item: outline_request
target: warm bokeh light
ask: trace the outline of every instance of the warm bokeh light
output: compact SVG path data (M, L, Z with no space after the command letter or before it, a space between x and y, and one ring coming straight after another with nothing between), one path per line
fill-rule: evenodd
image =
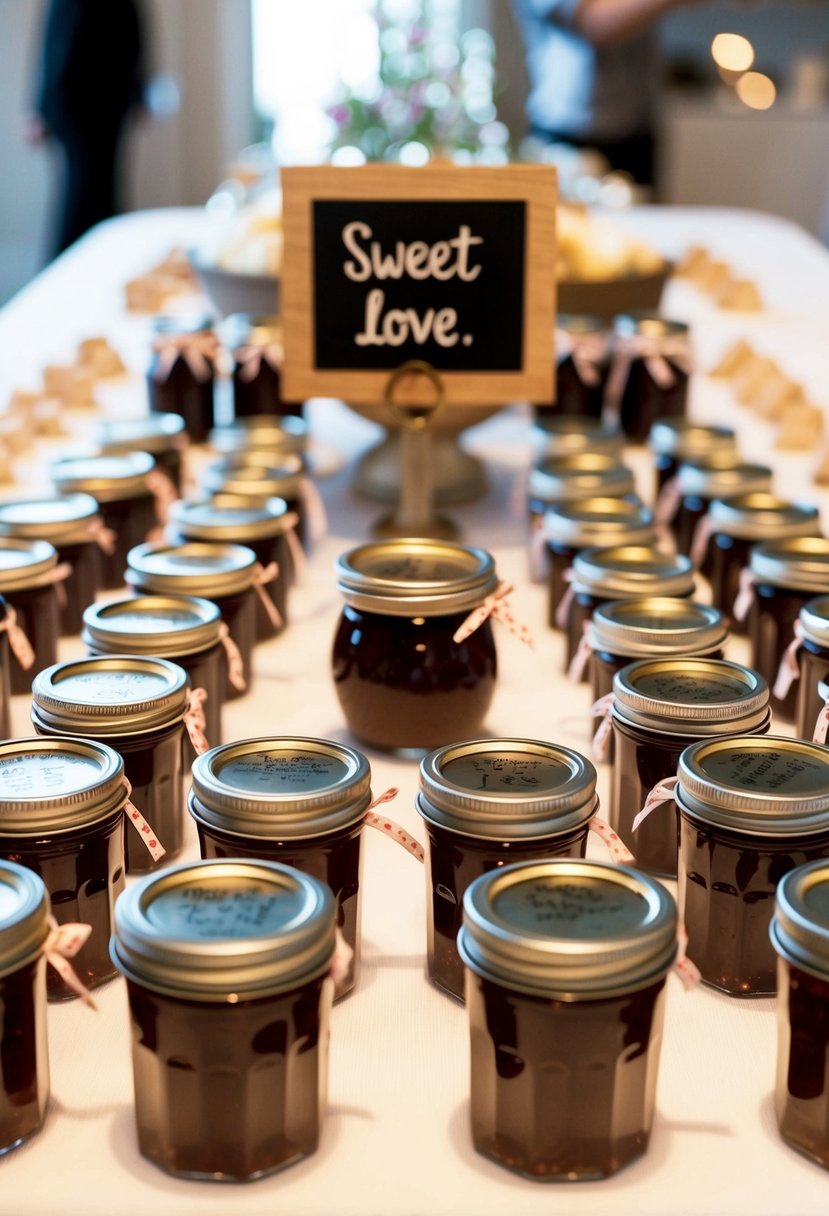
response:
M745 72L754 62L754 49L750 41L741 35L730 33L720 33L712 40L711 51L715 63L722 69L728 72Z
M735 86L736 93L742 102L748 107L758 110L767 110L774 104L776 97L776 88L772 80L766 75L756 72L748 72L741 76Z

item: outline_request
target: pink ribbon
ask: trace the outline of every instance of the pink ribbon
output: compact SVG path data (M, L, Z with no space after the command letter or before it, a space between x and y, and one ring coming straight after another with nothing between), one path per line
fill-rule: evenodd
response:
M773 687L773 695L780 700L785 699L794 681L800 677L800 669L798 661L798 653L803 644L804 634L803 628L799 620L795 620L793 629L794 637L784 651Z
M686 953L688 941L688 935L684 923L678 922L677 929L678 955L673 967L685 990L689 991L697 987L701 980L701 975L699 970L693 962L688 958Z
M321 541L327 535L328 527L327 517L323 500L318 488L311 478L303 477L300 484L300 491L306 515L308 533L312 541Z
M166 380L178 358L182 357L197 381L203 383L207 382L213 373L213 362L219 354L219 345L215 334L209 331L189 334L164 334L154 341L153 349L159 355L151 376L160 383Z
M275 631L281 628L283 624L283 619L274 601L265 589L267 585L274 581L279 576L279 567L277 561L270 561L267 566L257 563L254 569L254 575L252 585L254 590L267 614L271 625Z
M408 833L399 824L387 817L378 815L374 812L374 808L395 799L399 792L398 788L392 786L370 803L366 810L365 817L365 823L387 835L423 864L425 860L425 852L422 845Z
M160 469L154 468L147 473L145 480L147 487L150 491L154 499L156 516L160 524L164 524L167 519L170 507L178 498L178 493L170 477Z
M0 632L4 631L8 632L9 645L14 656L20 666L24 671L28 671L33 665L35 661L35 652L24 630L17 622L17 613L11 604L7 604L6 616L0 624Z
M78 977L69 960L75 956L88 939L92 931L92 926L88 924L70 922L60 925L51 914L48 918L49 933L42 947L42 951L47 961L60 976L66 985L91 1009L97 1009L89 991Z
M695 527L689 554L691 560L695 568L700 569L707 554L710 539L714 529L714 523L710 515L706 514L699 518Z
M54 584L58 603L60 609L63 610L67 607L67 595L64 583L72 572L72 567L67 561L56 565L50 573L50 576L43 581L47 584Z
M588 830L593 832L603 841L613 861L617 864L629 864L635 862L634 854L630 851L608 822L598 815L593 815L588 823Z
M658 806L674 800L676 787L679 777L673 776L660 781L651 789L646 798L644 805L635 817L632 824L632 830L636 831L653 810Z
M555 329L555 346L557 363L571 357L578 378L587 386L592 388L599 384L601 377L599 365L607 355L607 342L604 336L598 333L575 334L563 329Z
M206 728L206 718L203 706L209 695L204 688L194 688L189 692L188 707L183 719L190 741L197 755L201 755L208 750L210 746L205 734Z
M682 497L680 484L678 476L672 476L663 485L658 495L654 508L654 517L658 526L663 527L670 525L677 513Z
M600 723L593 737L591 744L591 753L594 759L600 762L606 759L610 735L612 727L611 711L614 699L613 693L609 692L594 702L591 708L591 715L601 717Z
M547 539L542 517L538 517L534 522L529 541L529 570L531 582L543 582L545 572L544 553Z
M588 662L593 652L593 648L589 640L588 634L590 623L586 620L583 624L583 631L576 651L568 667L567 676L575 683L581 683Z
M228 665L228 681L233 688L238 691L244 691L247 685L244 675L244 664L240 650L231 636L227 624L222 620L219 627L219 638L224 648Z
M100 517L95 517L89 523L86 530L88 535L96 542L101 550L107 555L112 555L115 550L116 534L114 530L105 525L103 521Z
M453 642L459 643L465 640L491 617L505 625L519 640L532 647L532 639L528 628L516 620L506 601L514 589L512 585L500 580L495 589L477 608L473 609L453 634Z
M748 615L755 598L755 588L756 582L755 577L750 567L743 567L739 577L739 590L733 606L733 614L736 620L744 621Z
M571 567L563 572L563 580L568 584L556 608L554 619L557 628L561 630L566 630L568 623L570 609L575 593L572 585L574 577L574 573Z
M346 941L339 927L335 927L335 947L330 969L330 975L336 988L346 979L350 973L355 951Z
M275 372L280 372L283 356L283 350L281 344L274 342L261 345L249 344L244 345L234 352L234 357L239 367L239 378L245 382L250 382L258 375L263 361L267 363Z
M817 718L812 738L813 743L824 745L826 741L829 730L829 699L824 704Z
M129 822L138 834L152 858L156 861L165 855L166 850L157 838L152 828L139 810L132 802L130 797L132 790L131 784L125 776L123 781L127 791L127 800L124 806L124 811Z
M285 516L286 524L285 537L293 564L295 582L301 583L307 573L308 561L297 534L298 516L294 511Z
M633 360L637 358L643 359L648 373L659 388L666 390L676 383L675 367L687 374L692 372L692 361L686 338L672 337L656 339L640 335L616 338L613 359L608 379L605 398L611 407L618 408Z

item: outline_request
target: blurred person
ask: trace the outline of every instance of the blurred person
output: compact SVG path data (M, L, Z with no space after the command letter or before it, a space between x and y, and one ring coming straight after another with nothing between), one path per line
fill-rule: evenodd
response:
M60 149L63 165L52 255L63 251L93 225L120 212L120 156L129 118L143 113L144 65L144 25L137 0L49 0L42 31L35 110L28 119L27 136L31 143L54 142Z

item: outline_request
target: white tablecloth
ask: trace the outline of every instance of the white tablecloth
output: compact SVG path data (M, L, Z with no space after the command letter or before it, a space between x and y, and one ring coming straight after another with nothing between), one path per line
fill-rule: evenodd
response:
M222 1213L499 1215L516 1213L721 1214L825 1213L829 1176L781 1143L774 1120L775 1012L772 1000L738 1001L703 988L689 994L670 979L656 1118L648 1155L605 1183L545 1185L522 1180L475 1154L468 1133L468 1051L465 1012L425 979L425 879L418 863L377 833L366 837L362 978L358 989L333 1012L329 1108L318 1153L294 1168L241 1189L171 1179L138 1155L134 1134L129 1036L124 985L120 979L97 991L97 1015L73 1002L48 1008L53 1096L44 1131L0 1162L0 1212L5 1216L52 1214L147 1216ZM623 218L672 257L696 241L758 281L768 306L762 314L723 314L688 284L671 284L663 311L691 321L701 368L709 367L733 337L744 336L799 380L822 407L829 407L829 252L790 224L766 216L717 210L644 208ZM135 374L102 392L105 410L141 412L149 322L123 312L121 285L176 243L190 240L201 215L184 210L138 214L101 226L0 312L0 402L12 388L34 383L44 363L68 360L78 339L104 333L125 356ZM318 544L304 584L292 593L290 630L257 650L255 691L226 709L227 739L266 733L308 734L349 741L329 675L329 646L340 604L331 569L336 554L365 537L379 508L351 497L349 464L379 432L338 403L314 401L308 411L330 518L330 534ZM567 685L561 674L562 638L546 629L544 591L526 580L525 525L513 488L529 459L528 412L515 407L466 433L464 443L486 461L491 490L484 501L452 512L466 539L492 549L502 576L515 582L514 609L536 635L532 653L499 627L499 685L488 726L491 734L545 738L587 751L589 689ZM773 431L734 405L729 387L699 375L693 384L692 411L699 419L733 422L746 456L774 461L777 491L804 499L816 496L810 477L819 453L782 457L772 450ZM395 784L402 792L390 811L413 835L423 836L414 805L417 765L371 753L375 792ZM43 456L58 446L52 441L21 461L21 476L31 488L42 481ZM650 495L648 457L641 450L629 456L644 494ZM12 706L16 731L30 734L25 698ZM82 435L91 420L79 410L69 418L73 432ZM79 641L61 642L61 658L82 652ZM744 642L729 653L745 661ZM186 856L196 856L194 831Z

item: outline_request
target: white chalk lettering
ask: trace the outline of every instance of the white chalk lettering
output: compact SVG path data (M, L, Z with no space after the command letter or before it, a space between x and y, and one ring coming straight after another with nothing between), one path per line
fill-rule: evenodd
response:
M409 243L396 241L393 253L384 252L380 241L372 240L373 229L363 221L354 221L344 227L342 233L343 244L354 260L346 260L343 265L344 274L353 281L361 282L373 277L379 280L409 278L422 281L430 278L446 281L456 277L468 283L477 279L481 271L481 264L470 265L470 251L473 246L483 244L483 238L473 235L468 225L460 225L457 236L430 245L420 239ZM363 246L368 241L368 250Z
M431 338L441 347L452 347L458 342L459 336L456 329L458 319L456 310L449 307L438 310L429 307L421 318L415 308L391 309L384 314L385 294L381 288L369 291L366 301L363 331L355 335L354 341L359 346L400 346L411 338L417 345L423 345Z

